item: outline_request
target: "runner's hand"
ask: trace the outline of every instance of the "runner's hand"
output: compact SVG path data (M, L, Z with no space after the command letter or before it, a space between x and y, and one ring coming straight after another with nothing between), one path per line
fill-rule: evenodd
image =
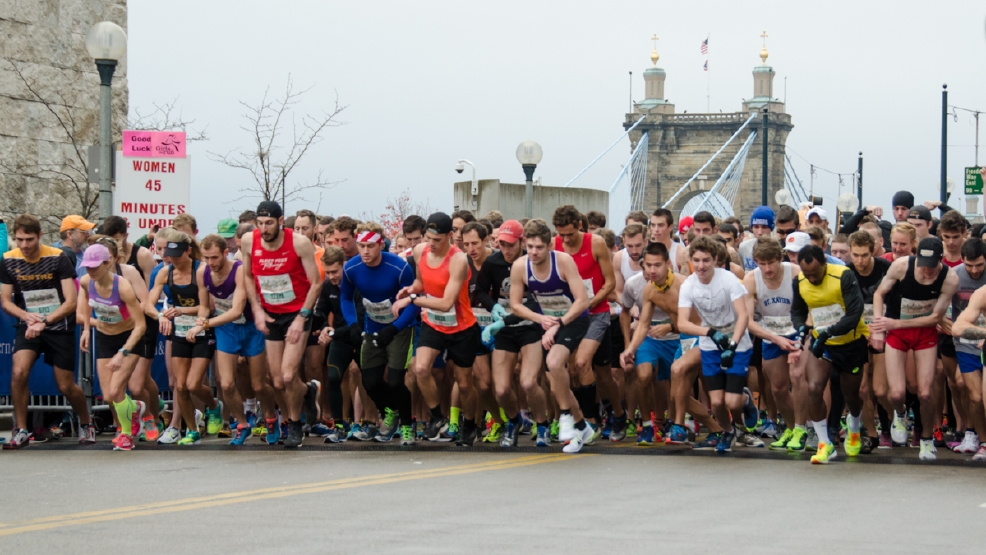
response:
M400 311L411 304L411 299L407 297L401 298L398 297L398 300L392 304L392 313L396 319L399 316Z
M89 341L89 336L90 334L83 331L80 338L80 350L85 353L88 353Z
M286 334L286 341L292 344L296 344L300 342L304 336L305 330L304 328L306 319L299 317L295 317L289 327Z
M640 315L640 311L639 307L635 304L630 310L631 318L635 319L639 319Z
M650 327L648 332L648 336L655 339L661 339L671 331L671 326L668 324L660 324L655 326Z
M334 329L330 327L324 327L319 334L318 341L319 345L328 345L332 341L334 333Z
M871 331L880 332L886 332L897 328L899 323L897 319L888 318L884 316L874 318L873 322L869 327Z
M167 308L163 313L169 320L181 315L183 313L177 308Z
M35 322L28 325L25 334L25 339L32 339L38 337L41 333L46 327L43 321Z
M164 319L159 319L159 330L161 334L166 336L170 336L172 329L172 321L166 318L162 318Z
M550 330L553 327L558 326L560 327L561 323L560 319L555 317L546 316L542 315L540 321L542 328L546 331Z
M626 371L632 370L634 366L635 356L634 352L630 350L627 350L620 354L620 359L621 365Z
M256 329L265 335L269 335L269 330L267 326L268 323L273 323L274 319L266 313L266 311L261 308L254 309L254 321Z
M481 339L484 344L487 344L491 343L494 337L505 325L504 320L499 320L483 329L481 336Z
M882 207L874 205L875 206L867 206L866 209L868 213L878 218L882 219L883 213Z
M185 337L186 340L192 343L195 343L197 335L205 329L199 326L195 326L188 331Z
M373 334L372 339L373 343L376 348L383 348L390 344L399 332L394 324L390 324Z
M828 333L824 331L818 333L818 336L812 341L810 350L816 358L821 359L824 355L825 345L829 337Z
M493 309L491 310L491 314L495 321L500 321L508 315L506 309L498 303L493 306Z
M770 341L783 350L790 352L802 349L800 344L785 337L782 336L778 336Z
M717 348L721 351L727 349L731 341L732 341L730 337L725 335L720 331L713 328L709 328L711 329L707 332L707 336L711 338L715 344Z
M885 347L886 338L884 333L880 332L876 332L871 334L869 341L870 346L875 350L882 351Z
M123 353L117 352L110 360L108 364L107 363L107 368L112 372L119 370L124 360Z
M791 351L788 355L788 361L789 365L793 365L798 363L802 355L803 351L799 347L797 350Z
M396 299L401 300L399 299L407 298L411 293L412 286L408 286L399 290L399 291L396 296Z
M542 337L542 345L544 349L549 350L555 343L554 339L557 332L561 325L557 325L552 327L545 332Z
M952 334L952 322L944 318L937 327L940 334L951 336Z

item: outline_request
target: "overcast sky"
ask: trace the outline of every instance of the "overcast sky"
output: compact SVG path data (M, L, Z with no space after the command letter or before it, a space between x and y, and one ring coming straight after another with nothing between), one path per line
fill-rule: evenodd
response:
M309 183L320 170L339 184L322 195L320 214L381 212L387 199L407 188L434 207L451 210L455 160L468 158L478 166L478 177L521 183L524 177L514 152L525 138L539 141L545 155L536 172L545 185L563 185L620 135L630 96L629 71L633 71L632 99L643 99L642 71L650 66L651 34L658 34L659 66L667 71L666 96L680 111L705 112L707 77L711 78L711 112L739 111L742 99L752 96L752 69L760 64L761 32L767 31L768 64L776 69L775 95L785 100L794 125L786 146L807 188L808 162L836 172L854 172L858 150L865 152L864 203L888 206L893 191L907 188L922 198L938 198L941 86L948 83L950 105L986 110L986 6L981 2L825 2L822 9L797 8L790 2L424 2L288 2L173 0L169 2L130 2L128 66L131 110L178 98L185 117L208 129L209 141L188 145L192 161L191 210L205 233L214 229L217 220L256 206L256 199L229 204L251 177L209 159L207 154L251 146L238 101L257 104L268 86L274 95L284 90L289 73L299 88L311 87L298 113L329 111L338 93L346 125L330 130L291 177ZM960 111L957 123L949 118L949 175L958 185L953 205L962 197L963 167L973 165L975 135L972 117ZM608 189L629 154L629 142L622 143L579 180L578 186ZM838 195L838 178L819 170L814 183L830 207ZM710 74L704 73L700 42L710 35ZM311 205L289 204L288 211L315 207L316 194Z

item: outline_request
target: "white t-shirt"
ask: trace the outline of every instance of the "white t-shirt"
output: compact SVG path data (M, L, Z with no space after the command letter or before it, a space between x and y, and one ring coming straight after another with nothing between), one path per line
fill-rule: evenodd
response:
M623 293L621 301L624 307L628 310L633 306L637 306L639 311L643 309L643 296L644 288L649 286L648 282L644 277L643 272L636 274L625 282ZM669 315L655 305L650 325L670 324L671 320ZM662 337L661 340L679 340L679 334L675 333L669 333Z
M731 337L737 320L733 302L744 298L747 292L741 280L727 270L716 268L714 275L709 284L702 284L697 274L690 275L682 285L679 295L679 308L695 308L702 320L702 326L714 328ZM718 350L711 338L704 336L700 338L700 349L704 351L713 351ZM752 350L752 345L747 331L738 344L737 351Z

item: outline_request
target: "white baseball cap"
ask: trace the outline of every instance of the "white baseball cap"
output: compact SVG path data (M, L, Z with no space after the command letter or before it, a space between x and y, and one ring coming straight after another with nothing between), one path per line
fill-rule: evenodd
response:
M804 232L797 231L788 234L785 242L784 249L788 251L798 253L805 247L811 245L811 239L810 235Z
M806 220L810 218L815 213L820 219L824 221L828 221L827 218L827 214L823 207L818 206L812 208L807 212L806 216Z

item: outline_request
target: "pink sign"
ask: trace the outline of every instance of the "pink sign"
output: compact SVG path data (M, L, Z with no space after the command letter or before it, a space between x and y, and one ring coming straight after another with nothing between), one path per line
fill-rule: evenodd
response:
M151 131L123 131L122 155L126 157L155 157L186 158L186 133L178 131L173 132L167 131L163 132Z

